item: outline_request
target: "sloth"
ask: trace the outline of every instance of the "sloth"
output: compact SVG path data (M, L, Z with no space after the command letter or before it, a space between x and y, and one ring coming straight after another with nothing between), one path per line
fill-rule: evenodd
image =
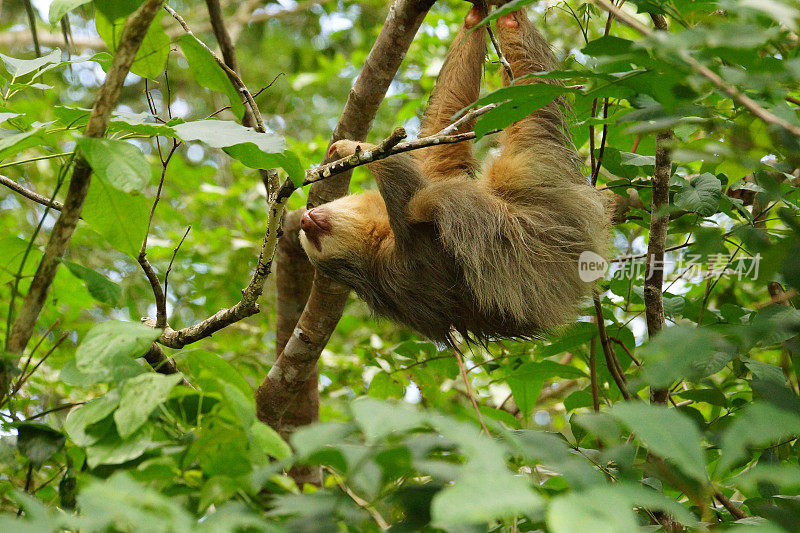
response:
M299 239L311 262L329 277L353 289L376 314L404 324L436 342L453 346L455 330L465 339L482 343L503 338L535 338L573 319L582 300L593 288L579 276L579 256L587 250L603 256L607 232L606 206L602 196L580 172L579 161L566 126L564 101L555 101L505 129L500 154L481 169L468 142L434 146L368 163L379 190L347 196L304 212ZM487 27L474 27L486 14L485 7L473 6L450 47L422 121L420 136L432 135L452 123L453 116L478 100L486 47ZM516 85L558 81L523 77L532 73L553 70L557 64L550 46L521 9L497 18L497 32L501 50L510 64ZM337 159L376 146L342 139L329 146L328 158ZM475 121L460 126L459 132L471 131ZM511 81L504 71L504 86Z

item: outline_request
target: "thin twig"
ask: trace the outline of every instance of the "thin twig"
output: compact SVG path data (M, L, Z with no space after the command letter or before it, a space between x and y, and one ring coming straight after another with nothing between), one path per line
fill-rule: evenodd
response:
M596 352L597 339L593 337L590 342L589 359L590 381L590 387L592 398L593 411L598 412L599 410L599 391L597 375Z
M191 229L191 225L187 227L187 228L183 236L180 240L174 249L167 269L165 273L164 284L164 293L167 294L168 292L168 277L171 271L174 261L179 250L189 233Z
M630 400L631 396L628 392L624 376L620 371L619 363L616 360L616 356L610 343L605 326L601 303L598 294L596 290L593 296L599 336L601 341L601 345L606 361L607 367L611 375L625 400Z
M498 59L505 71L508 76L509 80L509 85L513 85L514 79L513 73L511 67L509 63L502 52L500 45L494 34L494 33L490 26L487 23L487 31L493 46L498 57Z
M29 199L44 206L48 206L58 211L63 210L63 204L57 201L50 201L50 199L31 190L26 188L14 181L4 175L0 175L0 184L1 184Z
M252 95L237 73L222 59L201 40L196 36L182 17L169 6L165 4L164 8L171 16L177 20L187 34L194 38L212 57L215 61L226 73L236 87L242 98L244 103L248 105L254 117L256 123L254 127L258 132L263 133L266 131L261 114L253 99Z
M484 422L476 399L464 363L462 356L459 350L457 348L453 350L458 364L460 373L465 385L467 394L476 413L479 423L486 435L490 435L490 433Z
M341 480L341 475L329 467L322 467L335 477L337 485L347 496L351 498L355 504L367 511L382 530L386 530L390 528L390 524L386 521L374 506L359 496Z

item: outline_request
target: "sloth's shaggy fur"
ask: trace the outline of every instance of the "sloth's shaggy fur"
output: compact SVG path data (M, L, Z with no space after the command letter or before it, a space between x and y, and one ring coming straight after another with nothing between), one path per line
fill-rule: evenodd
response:
M603 255L607 232L604 198L582 176L565 122L561 102L554 102L505 129L502 153L481 171L471 152L470 143L438 146L369 163L380 190L346 197L306 212L316 223L307 223L300 239L312 263L334 279L352 288L376 313L412 327L433 340L449 343L451 330L478 341L514 337L533 337L573 319L579 301L591 291L591 285L579 279L578 256L586 250ZM433 134L449 124L454 114L478 99L486 39L486 27L466 31L484 15L474 7L452 44L423 120L421 136ZM553 69L557 63L548 44L521 9L503 17L497 23L500 45L516 77ZM331 146L331 154L343 157L372 146L351 141L340 141ZM516 85L538 82L556 83L550 80L522 79ZM459 131L469 131L474 124L467 124Z

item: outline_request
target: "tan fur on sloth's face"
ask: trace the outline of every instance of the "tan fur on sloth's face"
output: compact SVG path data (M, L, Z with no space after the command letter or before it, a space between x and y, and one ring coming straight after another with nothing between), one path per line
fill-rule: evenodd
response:
M300 242L313 263L334 258L349 258L378 253L394 244L385 204L378 191L370 190L359 194L349 195L305 212L301 219Z

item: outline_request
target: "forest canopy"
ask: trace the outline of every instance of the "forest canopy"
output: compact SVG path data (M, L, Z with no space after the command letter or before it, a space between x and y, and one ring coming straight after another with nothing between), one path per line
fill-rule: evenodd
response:
M568 104L570 134L586 179L610 200L609 257L589 256L579 265L597 288L574 322L534 339L441 346L371 313L364 303L311 267L297 241L303 209L377 187L366 160L419 146L420 119L450 43L471 5L458 0L279 0L0 0L0 529L11 531L551 531L796 531L800 520L800 296L800 3L793 0L516 0L493 8L484 25L515 9L524 8L551 44L561 67L530 76L558 82L502 86L503 52L489 43L479 98L471 108L478 120L469 140L479 158L496 156L500 131L557 100ZM381 149L350 162L325 159L331 140L367 140Z

